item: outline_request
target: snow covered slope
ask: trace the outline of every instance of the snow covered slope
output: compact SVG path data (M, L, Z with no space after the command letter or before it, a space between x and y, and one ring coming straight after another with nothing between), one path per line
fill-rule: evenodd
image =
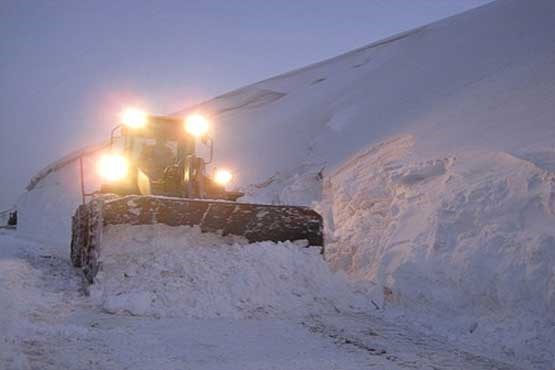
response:
M506 0L493 3L418 29L367 46L338 57L251 85L214 99L195 108L214 114L215 123L216 158L237 170L240 183L244 185L263 181L278 171L287 171L303 162L336 165L367 145L400 133L413 133L419 157L439 155L457 150L482 148L488 150L519 151L552 149L555 141L554 107L555 84L555 2L548 0Z

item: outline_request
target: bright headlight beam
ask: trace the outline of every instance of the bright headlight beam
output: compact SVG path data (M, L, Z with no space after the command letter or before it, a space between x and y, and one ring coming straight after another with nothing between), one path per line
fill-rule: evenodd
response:
M123 156L116 154L109 154L101 157L98 163L97 169L100 176L105 180L111 182L120 180L124 178L128 175L129 168L129 164L127 159Z
M122 112L121 117L121 122L125 125L131 128L141 128L147 125L148 118L147 113L139 109L135 108L128 108Z
M214 176L214 181L219 184L224 186L230 182L233 177L231 172L227 170L223 169L219 169L221 170L217 170Z
M199 114L192 114L187 116L185 120L185 130L190 134L196 137L201 137L207 134L209 128L209 124L207 119L203 116Z

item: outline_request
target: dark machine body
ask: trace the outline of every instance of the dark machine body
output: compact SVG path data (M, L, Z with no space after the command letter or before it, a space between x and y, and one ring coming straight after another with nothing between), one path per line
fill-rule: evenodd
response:
M111 133L111 149L127 159L127 176L117 180L103 183L99 192L84 195L92 196L91 200L80 205L73 216L72 225L71 258L73 265L82 269L88 282L92 284L97 271L101 268L98 257L104 228L110 225L125 224L133 225L156 224L198 226L202 231L242 236L250 242L268 241L307 240L306 245L324 247L322 217L311 208L296 206L255 204L236 202L242 193L228 191L206 174L206 165L212 161L212 140L208 137L201 139L209 152L209 161L197 156L197 139L183 131L182 120L172 117L149 116L149 126L140 128L118 126Z

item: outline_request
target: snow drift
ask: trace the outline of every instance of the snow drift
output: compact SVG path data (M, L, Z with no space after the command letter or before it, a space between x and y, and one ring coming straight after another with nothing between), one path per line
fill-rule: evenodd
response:
M456 309L481 315L532 312L555 322L555 204L555 174L517 156L498 152L463 152L455 156L420 162L411 159L411 137L401 137L365 152L349 161L330 175L325 187L323 204L328 206L328 230L327 259L334 268L348 271L352 276L377 282L391 292L388 299L413 304L433 305L439 310ZM424 294L431 285L434 289Z
M433 324L425 323L436 330L442 328L446 335L474 339L477 334L491 346L503 346L514 350L522 356L550 358L555 341L555 197L555 173L525 159L505 152L465 151L452 156L423 161L415 160L412 151L414 140L413 136L401 136L359 153L328 176L321 205L326 216L327 234L327 259L334 270L347 271L352 278L359 281L370 281L383 289L383 304L390 308L400 307L434 316Z

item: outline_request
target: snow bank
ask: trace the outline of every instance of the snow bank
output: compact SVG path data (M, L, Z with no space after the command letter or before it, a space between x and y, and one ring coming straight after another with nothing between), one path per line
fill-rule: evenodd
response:
M85 187L85 192L92 192L99 189L100 183L96 175L96 168L95 163L105 146L98 146L93 148L86 148L63 158L44 169L32 179L26 192L18 199L16 207L18 211L18 224L17 231L19 236L61 245L66 248L69 244L71 237L71 219L78 205L82 203L81 190L79 157L83 156Z
M10 245L0 247L0 270L2 273L2 278L0 281L0 331L2 334L0 340L0 368L5 369L20 369L25 370L30 369L22 350L22 342L20 338L26 334L26 329L21 323L22 309L28 302L28 298L22 295L22 288L25 273L31 268L25 262L15 258L15 249L11 245L17 245L16 241L11 241ZM8 239L4 234L0 229L0 237Z
M213 234L202 233L196 228L159 225L121 226L109 225L104 233L101 254L102 269L97 276L97 281L90 288L91 294L108 312L125 312L135 315L176 317L212 318L216 317L255 318L269 316L294 316L330 312L367 310L370 301L365 291L356 291L338 274L331 274L318 248L304 248L289 242L276 244L271 242L249 244L237 238L226 238Z
M387 142L353 158L329 176L326 183L324 203L328 208L328 230L327 259L334 268L348 271L352 276L379 282L387 291L386 298L397 302L441 305L440 309L456 309L481 315L527 311L555 322L555 174L517 156L500 152L458 152L449 157L418 161L411 159L410 137L402 137Z
M555 192L555 173L547 169L540 160L534 163L516 155L502 152L455 152L450 156L422 161L414 159L414 137L402 136L373 147L352 158L326 178L322 204L327 220L327 259L334 270L347 271L352 278L377 284L382 291L385 308L401 307L434 315L436 319L434 329L448 329L449 336L478 335L493 345L506 345L520 353L545 351L547 357L555 344ZM542 158L553 158L543 153Z

